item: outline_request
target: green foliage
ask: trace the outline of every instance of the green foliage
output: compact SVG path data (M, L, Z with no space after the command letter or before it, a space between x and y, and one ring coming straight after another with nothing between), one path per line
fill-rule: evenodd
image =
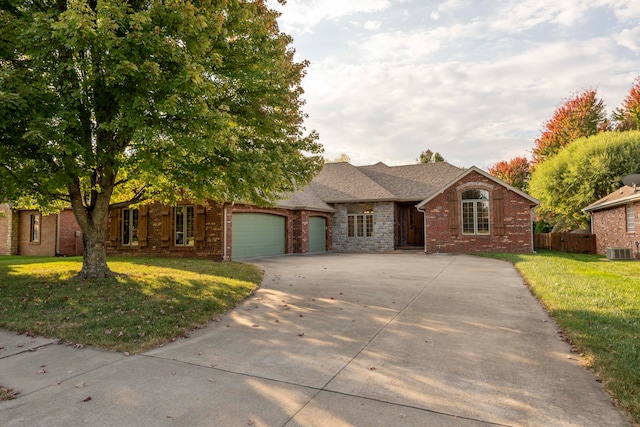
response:
M640 131L629 131L627 132L604 132L588 138L581 138L568 145L555 156L536 166L529 183L530 194L542 201L536 212L547 222L555 223L559 218L563 218L568 229L579 228L587 228L589 218L582 212L583 208L596 201L622 186L621 180L625 175L640 172Z
M146 189L145 196L176 197L178 188L193 197L232 200L241 199L265 203L309 180L322 162L316 134L304 135L300 81L307 63L294 63L290 37L278 32L275 13L259 2L237 0L226 2L125 2L108 0L99 2L69 1L39 3L15 1L3 4L0 20L3 30L0 63L0 177L4 184L0 195L45 206L58 200L71 201L70 186L77 184L88 208L95 197L125 183L135 182L134 188L119 195L132 198L137 190Z
M429 148L421 153L418 159L417 159L419 163L427 163L444 162L445 160L443 156L438 152L432 152Z
M97 1L44 1L6 0L0 5L0 183L0 199L53 211L70 203L82 228L87 250L103 246L108 208L114 201L126 204L151 199L168 202L184 198L229 201L243 200L260 204L272 203L284 192L295 190L310 181L323 162L316 132L305 132L301 81L308 63L295 61L290 37L278 31L277 14L262 1L240 0L218 1L105 0Z

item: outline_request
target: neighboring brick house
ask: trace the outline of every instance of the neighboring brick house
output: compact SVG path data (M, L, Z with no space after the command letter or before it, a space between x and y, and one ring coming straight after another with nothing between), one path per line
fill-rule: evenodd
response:
M52 256L74 256L83 254L82 237L79 225L70 209L65 209L57 214L43 216L39 211L33 210L13 209L7 204L1 204L0 209L0 255Z
M606 255L608 248L628 248L636 259L640 259L639 251L640 241L640 229L636 228L640 225L640 190L630 186L625 186L584 208L583 211L591 214L591 232L596 235L597 254Z
M390 167L382 163L358 167L341 162L326 164L310 185L282 199L273 207L260 207L249 204L208 202L197 205L186 200L173 206L164 206L158 203L111 210L109 220L108 254L126 256L156 256L205 257L218 260L227 260L281 254L301 254L333 250L338 252L387 251L414 248L430 253L440 252L457 253L484 251L526 252L533 251L532 210L538 201L477 168L461 169L444 162ZM39 254L64 253L63 211L57 220L46 218L39 219L42 229ZM26 240L36 212L19 211L20 238L13 253L35 254L37 246ZM58 249L45 253L44 249L53 247L54 239ZM61 230L56 234L45 230L54 229ZM11 240L0 233L0 239Z

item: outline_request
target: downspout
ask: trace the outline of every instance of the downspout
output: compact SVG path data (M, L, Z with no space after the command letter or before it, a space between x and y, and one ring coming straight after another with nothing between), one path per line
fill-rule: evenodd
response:
M532 253L536 253L535 249L534 230L534 226L533 226L535 215L535 207L531 207L533 208L530 208L530 214L531 234L531 249Z

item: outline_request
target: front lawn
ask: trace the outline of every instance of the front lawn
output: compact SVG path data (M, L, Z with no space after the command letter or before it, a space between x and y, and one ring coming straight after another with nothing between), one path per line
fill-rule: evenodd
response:
M529 285L532 291L550 313L571 343L583 354L597 377L611 393L616 404L629 413L636 422L640 423L640 261L610 261L600 256L571 254L542 250L535 254L484 254L488 256L512 262Z
M112 279L82 282L74 278L81 268L81 258L0 257L0 328L16 332L56 338L81 346L88 345L110 350L134 353L150 349L187 333L211 321L250 295L261 282L262 272L256 267L247 264L232 262L217 262L201 259L152 258L109 258L108 265L118 276Z

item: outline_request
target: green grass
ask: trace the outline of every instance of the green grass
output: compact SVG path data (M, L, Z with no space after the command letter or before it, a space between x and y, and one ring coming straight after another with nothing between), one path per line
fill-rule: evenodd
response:
M568 254L551 251L541 251L536 254L483 254L487 256L512 262L529 285L532 291L550 313L571 343L584 355L590 367L611 393L616 404L629 413L636 423L640 423L640 261L610 261L603 257L592 255Z
M74 278L81 268L81 258L0 257L0 328L12 331L62 339L66 342L131 353L144 351L183 335L211 321L250 295L261 282L262 272L256 267L247 264L232 262L216 262L200 259L154 258L110 258L107 265L117 274L116 278L83 282Z

